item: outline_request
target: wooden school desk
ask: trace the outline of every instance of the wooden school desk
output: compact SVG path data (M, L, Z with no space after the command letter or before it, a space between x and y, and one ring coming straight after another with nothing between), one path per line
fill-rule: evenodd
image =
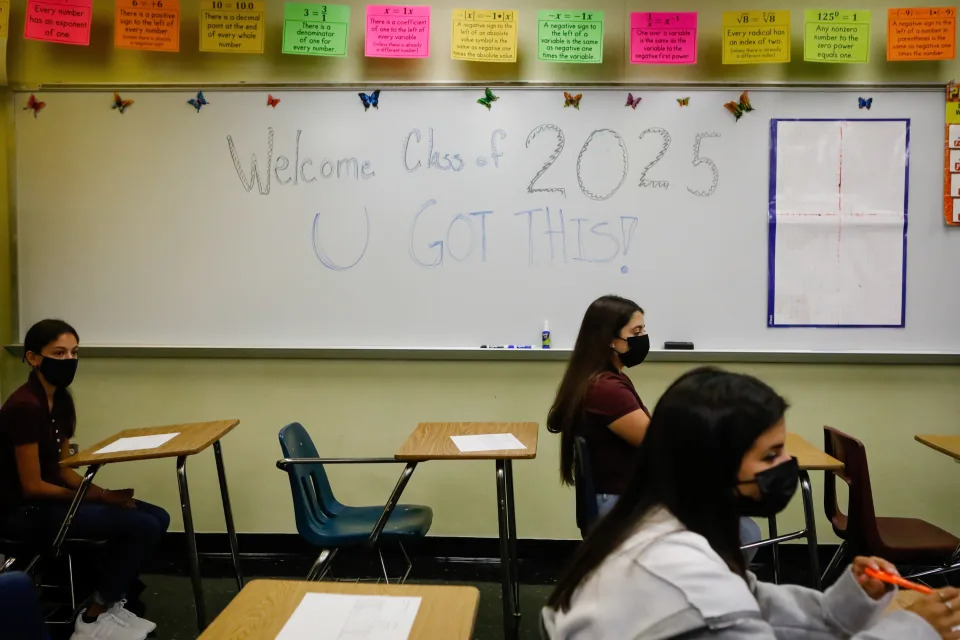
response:
M942 453L951 457L960 463L960 436L942 435L919 435L915 435L915 440Z
M275 639L306 593L318 593L418 597L422 598L409 638L413 640L468 640L472 637L480 592L473 586L375 584L265 580L257 579L248 583L200 636L199 640Z
M60 462L61 466L74 468L84 466L88 467L63 523L53 543L53 553L57 554L69 528L72 519L98 470L105 464L147 459L177 457L177 474L195 603L198 629L202 631L206 624L205 608L199 569L199 563L187 482L186 465L187 457L198 453L213 445L228 536L238 589L242 589L243 583L238 560L238 546L229 498L221 448L220 439L238 424L237 419L124 430ZM163 434L178 433L176 437L156 448L101 454L94 453L121 438Z
M815 520L815 509L808 471L829 471L843 469L843 463L825 453L797 434L788 431L786 441L787 453L797 458L799 469L799 479L805 524L804 529L780 536L777 532L776 517L768 518L770 539L754 544L749 547L771 546L774 568L774 581L779 584L780 576L780 568L778 543L805 537L807 541L810 565L816 589L822 588L818 554L818 548Z
M538 439L538 424L533 422L425 422L418 425L395 455L395 459L405 461L407 465L371 535L371 543L375 542L386 523L416 465L420 462L432 460L495 460L502 592L504 637L508 640L516 636L520 620L518 566L516 552L516 531L512 466L512 459L535 459ZM461 452L450 437L460 435L502 434L511 433L524 445L526 449L477 452Z

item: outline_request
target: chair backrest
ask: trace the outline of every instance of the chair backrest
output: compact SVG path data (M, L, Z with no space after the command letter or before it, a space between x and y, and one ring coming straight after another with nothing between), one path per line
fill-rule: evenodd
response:
M325 524L345 507L336 500L322 464L303 464L290 466L287 471L292 493L298 532L307 537L321 535ZM314 458L319 457L313 442L306 430L300 423L295 422L287 425L279 431L279 441L284 458Z
M827 471L825 475L824 506L826 514L838 536L850 543L854 550L866 550L878 548L881 542L877 525L865 448L862 442L851 436L828 426L824 426L824 449L827 454L843 462L844 468L838 471ZM844 515L838 503L836 489L837 477L848 485L848 513Z
M598 515L597 497L593 480L593 475L589 451L586 440L578 435L574 440L574 472L576 511L576 522L584 539L597 521Z

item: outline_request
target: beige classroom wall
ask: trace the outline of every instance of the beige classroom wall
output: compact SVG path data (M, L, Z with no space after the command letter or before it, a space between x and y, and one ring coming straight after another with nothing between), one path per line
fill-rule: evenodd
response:
M560 363L163 359L83 359L74 390L80 417L77 441L87 445L125 427L236 417L242 423L223 443L238 530L245 532L293 532L295 527L287 480L273 465L280 456L276 436L281 425L297 419L308 427L325 456L391 456L419 420L530 420L542 423L563 368ZM883 12L889 3L868 2L875 13L872 63L841 68L802 64L798 16L794 14L794 63L778 66L722 68L719 64L719 16L722 2L670 1L670 9L701 11L700 65L676 69L632 67L625 63L623 25L630 10L639 10L641 3L591 2L591 8L606 10L606 62L601 66L549 65L535 61L535 2L504 3L474 2L470 6L521 10L521 59L517 65L473 65L449 60L450 0L433 3L433 52L429 61L411 62L365 60L360 53L362 3L354 2L350 56L340 61L279 55L279 10L271 3L266 56L196 54L198 2L183 0L182 54L146 54L112 49L112 3L96 2L93 44L87 49L10 39L8 65L11 86L57 83L220 83L341 82L372 85L376 81L444 82L524 80L534 82L752 81L885 82L948 81L958 69L956 63L903 65L883 63ZM960 475L960 466L913 441L915 432L960 433L960 366L754 365L729 364L730 368L760 375L790 399L789 427L817 444L822 441L821 426L826 422L859 436L869 448L878 513L923 517L960 533L960 516L953 490ZM433 462L419 466L403 499L431 505L435 510L434 535L495 537L496 531L494 472L492 462ZM537 460L515 463L518 530L523 538L574 538L573 494L557 482L557 438L542 428ZM174 529L181 527L173 460L139 462L105 468L98 478L109 487L135 486L140 497L163 505L174 514ZM401 466L335 468L331 473L336 492L347 503L379 503L388 496ZM14 322L12 191L3 183L5 197L0 197L0 333L9 343L17 340ZM188 463L196 523L199 531L223 530L213 455L208 451ZM640 392L651 406L666 386L689 365L649 363L631 372ZM0 356L0 389L5 397L26 377L26 367L4 352ZM806 6L793 2L742 2L728 8L787 8L800 13ZM11 34L22 33L25 1L13 1ZM781 530L801 524L798 499L782 519ZM822 512L822 473L813 475L818 513ZM835 541L821 514L818 521L822 541ZM12 142L9 124L0 130L4 149ZM550 5L557 8L583 7L567 0ZM2 155L0 172L11 173ZM941 216L939 210L911 214Z

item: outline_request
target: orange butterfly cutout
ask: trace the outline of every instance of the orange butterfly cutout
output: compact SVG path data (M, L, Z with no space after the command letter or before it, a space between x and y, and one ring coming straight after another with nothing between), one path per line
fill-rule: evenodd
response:
M117 109L122 114L124 113L125 109L133 104L134 100L130 99L126 100L122 99L118 93L114 91L114 101L112 107L113 109Z
M267 103L267 105L274 108L279 104L280 100L279 98L275 98L270 94L268 94Z
M565 99L564 108L572 106L577 109L579 109L579 104L583 94L572 95L568 92L565 91L564 94Z
M682 98L677 98L677 101L680 107L689 106L690 96Z
M26 105L23 110L32 109L34 116L36 118L38 113L46 106L45 102L37 100L34 94L31 94Z

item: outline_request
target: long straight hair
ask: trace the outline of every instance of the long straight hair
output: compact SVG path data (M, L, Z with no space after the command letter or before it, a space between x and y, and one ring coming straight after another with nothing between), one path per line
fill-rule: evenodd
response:
M726 372L712 367L703 367L687 372L671 385L657 404L645 437L637 452L637 466L628 486L614 507L579 548L571 566L550 596L547 606L566 611L576 590L606 558L630 536L649 512L658 507L667 508L688 530L703 536L734 573L745 577L745 562L739 547L739 515L735 501L736 482L742 459L759 436L782 419L787 407L786 401L767 385L754 377Z
M573 455L573 446L576 430L583 417L583 403L590 386L611 362L611 340L619 336L620 330L629 323L635 312L643 313L643 309L633 301L614 295L607 295L595 300L585 312L573 351L547 419L548 431L561 434L560 469L561 480L568 485L574 484Z

